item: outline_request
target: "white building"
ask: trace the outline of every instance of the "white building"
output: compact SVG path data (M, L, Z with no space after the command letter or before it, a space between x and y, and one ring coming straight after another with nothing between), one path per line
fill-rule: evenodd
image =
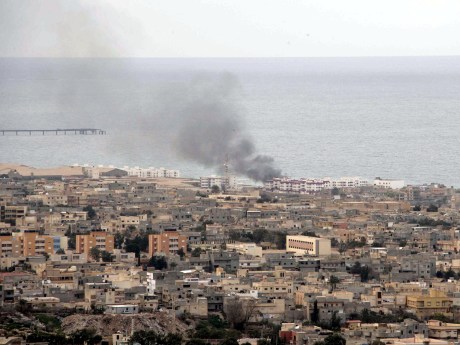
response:
M200 187L204 189L210 189L215 185L222 189L238 189L239 185L237 177L233 175L229 175L228 177L223 176L219 176L211 175L213 176L200 177Z
M326 183L324 180L318 179L299 179L277 178L273 179L265 182L265 188L269 190L278 190L283 192L306 193L317 192L325 189Z
M121 169L128 172L128 176L134 176L144 178L177 178L181 176L178 170L172 170L166 169L162 167L158 168L151 167L147 168L133 167L133 168L125 166Z
M318 192L324 189L341 188L355 188L369 186L369 181L360 177L343 177L336 179L327 177L322 179L308 178L293 179L285 178L275 178L265 182L265 188L269 190L296 193L306 193L306 194Z
M297 255L327 256L331 254L331 240L329 239L314 237L298 235L294 236L286 236L286 252L293 252Z
M156 280L154 279L153 272L147 272L146 276L147 294L149 296L154 296L155 294L156 284Z
M341 177L337 179L327 177L323 179L325 180L325 187L327 189L338 188L354 188L365 187L370 185L369 181L360 177Z
M106 305L104 313L107 314L138 314L139 312L139 306L130 304L124 305L118 305L112 304L114 305Z
M376 177L374 181L374 186L389 189L399 189L404 187L406 185L405 184L404 180L403 180L383 179L379 177Z

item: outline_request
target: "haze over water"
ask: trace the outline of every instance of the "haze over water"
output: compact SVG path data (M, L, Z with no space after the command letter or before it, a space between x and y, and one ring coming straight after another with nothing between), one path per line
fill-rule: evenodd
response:
M215 172L178 157L172 147L173 143L168 128L156 128L152 119L169 116L163 100L177 85L177 90L196 78L211 77L222 72L230 72L238 78L240 91L235 100L241 110L244 122L260 153L271 155L285 175L296 177L352 176L400 178L409 183L439 182L460 187L460 57L400 58L214 59L0 59L0 127L5 129L28 128L26 129L92 127L108 130L108 136L0 136L0 162L12 162L41 167L78 163L165 167L181 170L182 175L194 177Z

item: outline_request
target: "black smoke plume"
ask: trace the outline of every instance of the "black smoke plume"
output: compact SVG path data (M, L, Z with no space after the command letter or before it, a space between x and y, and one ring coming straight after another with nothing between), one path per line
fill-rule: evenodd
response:
M235 77L224 73L217 78L198 78L191 83L184 105L176 118L179 129L175 141L175 148L180 156L208 167L213 167L222 173L224 163L228 157L231 172L246 176L255 181L264 181L281 175L281 171L276 168L272 157L258 154L255 146L245 129L240 115L241 111L235 96L240 87Z

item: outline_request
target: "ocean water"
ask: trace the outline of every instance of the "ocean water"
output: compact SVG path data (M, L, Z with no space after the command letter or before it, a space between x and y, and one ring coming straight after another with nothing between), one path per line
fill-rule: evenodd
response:
M181 170L182 175L194 177L217 172L213 167L203 167L178 155L174 148L173 134L178 120L167 122L169 109L162 100L175 90L179 100L184 86L197 78L211 78L224 72L231 73L238 81L238 92L235 98L243 125L260 153L272 156L285 175L296 177L352 176L400 178L409 183L439 182L460 187L460 57L407 57L403 58L365 58L157 59L0 59L0 129L97 127L108 131L106 136L0 135L0 162L10 162L42 167L77 163L164 167Z

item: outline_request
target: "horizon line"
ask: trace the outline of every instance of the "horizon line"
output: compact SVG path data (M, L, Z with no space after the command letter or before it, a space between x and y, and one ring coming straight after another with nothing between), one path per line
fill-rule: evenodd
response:
M453 58L460 57L460 53L456 55L356 55L334 56L67 56L69 57L63 56L0 56L0 59L324 59L347 58Z

